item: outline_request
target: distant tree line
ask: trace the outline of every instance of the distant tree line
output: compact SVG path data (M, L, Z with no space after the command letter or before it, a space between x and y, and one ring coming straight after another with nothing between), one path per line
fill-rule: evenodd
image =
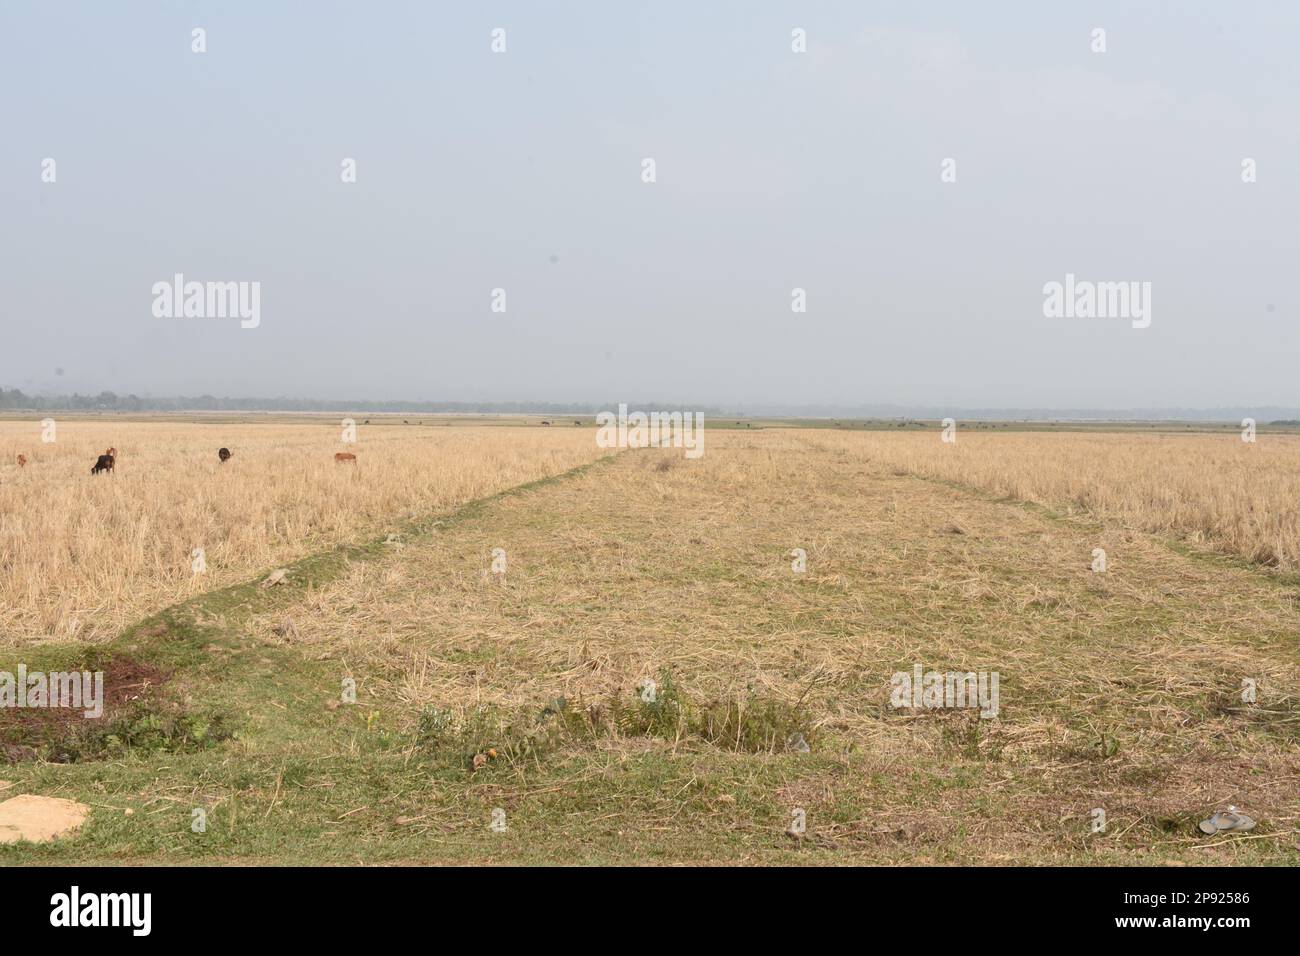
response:
M96 395L28 395L20 390L0 387L0 410L112 412L340 412L369 413L587 415L617 410L619 402L469 402L342 400L216 397L208 394L195 397L147 397L103 391ZM738 409L656 402L627 402L631 411L699 412L712 419L733 419L748 416L810 418L838 418L887 421L910 420L938 421L951 414L960 420L1029 421L1141 421L1240 422L1246 415L1273 426L1300 426L1299 409L1285 407L1184 409L1011 409L949 408L890 405L832 406L805 405L801 406L746 405Z
M335 411L446 414L462 413L495 414L593 414L617 409L617 404L532 402L352 401L276 398L236 398L205 395L194 397L140 397L133 394L121 395L108 391L93 395L34 396L20 390L0 388L0 409L46 411L180 412L188 411L273 412L331 412ZM716 408L653 403L628 403L631 410L698 411L710 415L719 413Z

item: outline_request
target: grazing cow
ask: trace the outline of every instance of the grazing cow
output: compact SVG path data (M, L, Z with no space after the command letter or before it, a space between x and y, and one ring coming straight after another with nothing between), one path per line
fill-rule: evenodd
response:
M17 463L20 468L24 467L27 463L27 459L25 455L19 454L17 457Z
M551 423L548 421L541 421L540 425L545 426L549 426Z
M337 464L347 463L351 463L355 464L357 460L356 455L352 453L339 452L334 455L334 459Z
M108 454L98 456L96 464L92 468L92 474L97 474L102 471L113 472L115 461L115 456Z
M221 462L224 463L232 457L232 452L227 448L223 447L218 450L218 456Z

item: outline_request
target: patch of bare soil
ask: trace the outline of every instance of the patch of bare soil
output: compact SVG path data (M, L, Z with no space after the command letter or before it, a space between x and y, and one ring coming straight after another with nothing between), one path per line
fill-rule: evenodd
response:
M85 700L81 706L0 707L0 762L13 763L40 758L58 762L71 762L85 755L87 741L97 738L103 731L134 711L146 709L155 701L159 690L172 675L169 670L122 655L116 655L87 666L61 668L65 673L80 671L92 675L102 671L102 713L94 717L86 717L86 711L93 708Z
M24 794L0 802L0 843L31 842L46 842L77 832L91 810L87 805L66 799Z

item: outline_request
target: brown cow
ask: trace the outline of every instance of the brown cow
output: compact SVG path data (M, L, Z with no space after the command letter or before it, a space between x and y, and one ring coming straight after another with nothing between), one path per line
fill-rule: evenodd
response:
M351 463L355 464L357 460L356 455L352 453L339 452L334 455L335 462L339 464L346 463Z
M98 456L96 464L92 468L92 474L97 474L102 471L113 472L115 461L115 456L108 454Z
M232 457L231 451L225 447L221 447L218 452L219 459L223 464Z
M19 454L17 457L17 463L20 468L24 467L27 463L28 460L25 455Z

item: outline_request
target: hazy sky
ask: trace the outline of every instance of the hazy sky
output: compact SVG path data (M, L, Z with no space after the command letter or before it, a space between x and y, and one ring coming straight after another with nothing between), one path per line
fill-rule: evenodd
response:
M656 400L709 403L879 402L1017 406L1300 405L1297 269L1300 220L1300 4L1281 2L970 3L754 2L81 2L2 0L0 17L0 384L38 390L432 400ZM190 280L261 282L261 326L244 330L237 319L155 318L151 286L178 273ZM1151 282L1151 321L1044 317L1043 285L1070 274L1090 280ZM206 29L207 53L191 52L193 28ZM490 311L492 289L505 288L507 312ZM357 183L341 182L341 162L356 159ZM791 312L793 288L806 289L807 312ZM806 30L807 53L792 52L793 29ZM657 182L642 182L642 159L655 159ZM1242 159L1256 161L1257 182L1242 182ZM956 182L940 181L945 158L956 160ZM43 159L55 159L56 182L42 182ZM491 52L496 27L505 29L506 53ZM1105 29L1106 52L1092 52L1096 27Z

